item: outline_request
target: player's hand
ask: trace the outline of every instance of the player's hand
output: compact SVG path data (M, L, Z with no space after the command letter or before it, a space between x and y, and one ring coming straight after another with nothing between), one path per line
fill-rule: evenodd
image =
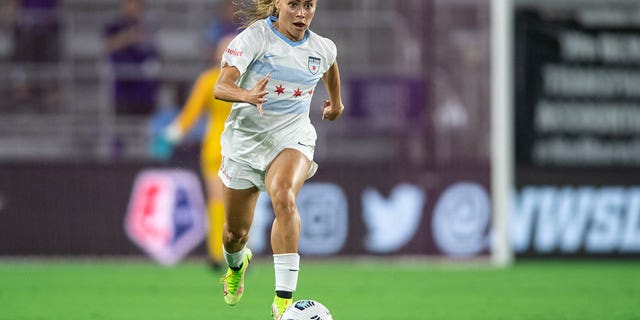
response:
M252 89L250 89L247 95L246 102L250 103L256 106L261 117L263 113L262 108L263 103L267 101L265 97L269 92L265 90L270 78L270 74L267 74L264 78L260 79Z
M154 134L151 140L150 149L150 153L152 157L157 159L164 160L168 160L172 156L174 148L173 142L168 139L164 132L160 132Z
M326 119L332 121L338 118L342 113L344 109L344 105L341 102L337 105L333 105L330 101L325 99L324 101L323 99L322 114L322 120Z
M151 155L155 158L163 160L169 159L173 155L174 146L182 140L184 133L180 127L177 123L173 123L158 131L154 130L152 134L152 139L150 147Z

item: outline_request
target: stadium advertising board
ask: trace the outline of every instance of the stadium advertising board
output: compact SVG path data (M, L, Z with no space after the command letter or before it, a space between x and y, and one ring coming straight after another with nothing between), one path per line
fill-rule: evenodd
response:
M558 6L549 8L521 8L516 11L516 179L517 191L511 223L514 249L519 255L606 256L640 255L640 177L637 173L640 165L640 20L634 12L614 7L590 7L570 8Z
M519 164L542 166L613 166L638 167L640 163L640 71L640 20L630 15L626 20L624 10L585 9L556 11L519 10L516 16L516 68L517 92L516 123L517 159ZM610 15L619 19L611 20Z
M512 241L515 252L522 254L545 254L574 255L579 254L600 255L623 254L640 254L640 186L623 187L619 186L594 186L584 185L579 187L563 186L531 186L523 187L516 198L516 208L511 218Z
M22 164L0 168L0 192L4 197L0 220L0 255L139 255L144 252L165 265L175 263L189 254L204 255L203 228L203 203L194 176L161 171L148 171L144 165L44 165ZM422 173L406 178L399 177L388 165L361 165L356 168L333 164L322 165L315 177L305 185L298 199L302 221L300 248L302 253L309 256L362 255L449 255L457 257L470 257L487 251L489 229L488 208L488 170L460 172L456 170ZM255 253L269 254L269 233L273 215L268 197L262 194L257 206L250 244Z

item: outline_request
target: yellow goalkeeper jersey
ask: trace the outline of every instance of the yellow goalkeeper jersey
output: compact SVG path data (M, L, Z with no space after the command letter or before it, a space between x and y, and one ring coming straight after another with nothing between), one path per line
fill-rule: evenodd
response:
M176 120L181 132L188 132L200 117L205 110L208 114L207 125L206 131L202 142L201 155L200 160L204 176L208 178L216 175L221 163L221 150L220 137L223 130L225 121L231 109L232 104L224 101L218 100L214 98L214 87L220 72L220 67L213 67L203 73L199 76L183 109Z

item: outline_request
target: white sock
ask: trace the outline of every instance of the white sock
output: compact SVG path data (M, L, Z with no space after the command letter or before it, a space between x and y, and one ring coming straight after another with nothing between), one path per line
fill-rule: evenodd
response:
M299 270L300 256L296 253L289 253L285 254L273 254L275 274L275 291L285 291L292 292L296 291Z
M233 253L231 253L227 252L226 247L225 249L223 245L224 258L228 265L233 268L238 268L242 265L246 246L244 246L240 251Z

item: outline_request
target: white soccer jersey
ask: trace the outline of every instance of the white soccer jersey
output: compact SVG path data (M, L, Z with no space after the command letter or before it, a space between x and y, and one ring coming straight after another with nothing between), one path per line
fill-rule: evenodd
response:
M256 107L247 103L234 103L231 112L226 121L221 140L223 156L248 165L257 170L266 170L270 163L282 150L286 144L300 144L314 147L317 138L315 130L309 119L309 111L313 93L317 83L334 62L336 57L336 48L333 42L308 30L302 40L294 43L276 30L273 24L278 18L270 17L254 23L234 38L223 55L221 65L235 66L241 73L237 85L246 89L253 88L259 80L270 74L270 79L265 90L270 93L265 97L268 101L263 104L263 116L260 116Z

